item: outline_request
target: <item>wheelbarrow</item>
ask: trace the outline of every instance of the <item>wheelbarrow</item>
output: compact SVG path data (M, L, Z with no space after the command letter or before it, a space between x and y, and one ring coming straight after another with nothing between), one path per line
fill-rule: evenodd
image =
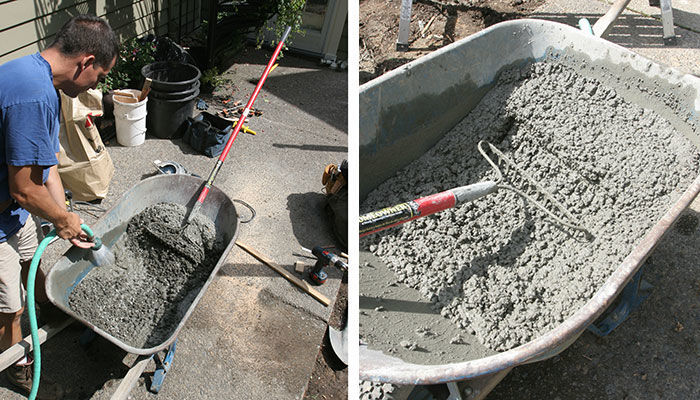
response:
M644 88L677 95L676 107L649 97L644 98L645 106L663 114L673 126L696 146L700 148L700 127L697 120L700 110L700 79L661 65L619 46L569 26L549 21L523 19L500 23L403 66L361 86L359 92L360 202L381 183L427 151L474 108L488 91L501 70L541 59L551 52L573 51L610 70L634 74ZM513 367L550 358L567 349L587 328L602 336L618 326L643 298L641 268L645 260L674 222L700 192L700 177L697 177L655 225L648 230L640 242L626 257L587 303L554 329L520 346L501 353L439 365L416 364L361 344L359 355L359 376L361 380L407 385L427 385L447 383L451 393L450 399L467 398L472 399L483 398ZM465 391L459 390L457 383L470 389Z
M189 296L179 305L185 312L166 340L161 343L148 348L136 348L113 336L76 312L69 305L68 298L73 290L94 266L89 257L89 251L73 247L64 254L51 269L46 280L46 289L49 300L66 314L85 325L93 332L101 336L127 352L141 356L136 362L118 389L117 393L129 391L151 359L155 357L157 368L151 386L151 391L158 393L168 370L176 349L177 336L198 303L215 277L235 243L238 232L239 220L233 201L217 187L212 187L207 200L198 211L215 222L216 237L224 243L225 249L204 284L195 295ZM124 194L114 206L92 225L93 231L103 239L103 243L111 249L125 230L129 220L147 207L162 202L167 202L185 205L189 210L193 206L204 183L203 179L185 174L166 174L148 178L138 183ZM162 351L166 352L163 359L157 354ZM85 334L81 341L87 340Z

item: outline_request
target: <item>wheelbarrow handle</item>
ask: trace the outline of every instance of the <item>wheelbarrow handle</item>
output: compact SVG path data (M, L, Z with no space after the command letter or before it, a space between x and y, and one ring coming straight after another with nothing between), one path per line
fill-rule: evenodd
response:
M496 182L490 181L486 181L455 188L407 202L364 214L359 217L360 226L359 231L361 237L422 217L429 215L466 203L470 202L496 191L498 187Z

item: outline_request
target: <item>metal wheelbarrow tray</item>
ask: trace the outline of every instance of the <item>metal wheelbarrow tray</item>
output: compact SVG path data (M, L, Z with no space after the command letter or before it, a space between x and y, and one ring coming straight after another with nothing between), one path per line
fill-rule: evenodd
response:
M592 36L572 27L549 21L525 19L500 23L401 67L360 87L360 139L360 202L377 186L427 151L474 108L493 84L501 70L542 59L551 51L571 51L584 56L615 71L625 71L639 77L640 87L667 94L677 91L696 94L680 97L675 104L648 96L636 96L644 101L644 106L660 113L696 146L700 148L700 138L697 117L700 107L700 79L663 66L619 46ZM700 192L700 177L697 177L678 200L644 236L587 303L557 327L521 346L491 356L441 365L424 365L408 362L364 346L360 347L359 369L360 379L408 385L415 384L425 385L468 380L477 393L485 394L513 367L550 358L567 348L613 303L629 282L639 282L638 270L667 230Z
M238 231L238 217L232 200L220 189L212 187L207 200L203 205L199 212L215 222L217 239L222 239L225 249L205 282L189 305L183 303L193 298L188 296L181 305L186 311L172 333L164 342L149 348L137 348L127 344L113 336L72 310L68 303L69 296L74 287L89 273L94 266L88 259L88 251L73 246L51 269L46 280L47 293L50 301L67 314L89 327L95 332L129 353L141 355L151 355L167 348L176 340L178 334L213 280L235 243ZM103 238L104 243L111 248L125 229L126 223L134 216L149 206L162 202L181 204L191 209L204 182L201 178L179 174L168 174L151 177L138 183L124 194L117 203L100 218L92 227L96 235Z

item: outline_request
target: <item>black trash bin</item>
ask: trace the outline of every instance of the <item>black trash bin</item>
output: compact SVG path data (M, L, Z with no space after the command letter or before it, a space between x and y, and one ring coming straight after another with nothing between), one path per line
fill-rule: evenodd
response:
M190 64L174 62L157 62L143 66L141 73L143 77L152 79L151 90L147 107L147 132L160 138L171 139L179 138L184 134L183 125L187 118L192 116L196 99L199 94L199 90L201 73L197 67Z

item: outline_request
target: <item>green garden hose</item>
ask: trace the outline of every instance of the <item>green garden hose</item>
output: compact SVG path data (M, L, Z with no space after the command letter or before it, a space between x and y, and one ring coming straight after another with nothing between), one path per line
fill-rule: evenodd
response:
M34 365L34 371L31 391L29 395L29 400L35 400L39 386L41 366L40 343L38 332L38 325L36 317L35 300L34 291L36 274L42 254L53 238L57 236L55 229L52 229L41 242L35 252L31 262L27 280L27 304L33 349ZM81 228L88 236L91 241L95 241L95 246L101 246L101 241L95 239L93 231L86 224L81 224Z

